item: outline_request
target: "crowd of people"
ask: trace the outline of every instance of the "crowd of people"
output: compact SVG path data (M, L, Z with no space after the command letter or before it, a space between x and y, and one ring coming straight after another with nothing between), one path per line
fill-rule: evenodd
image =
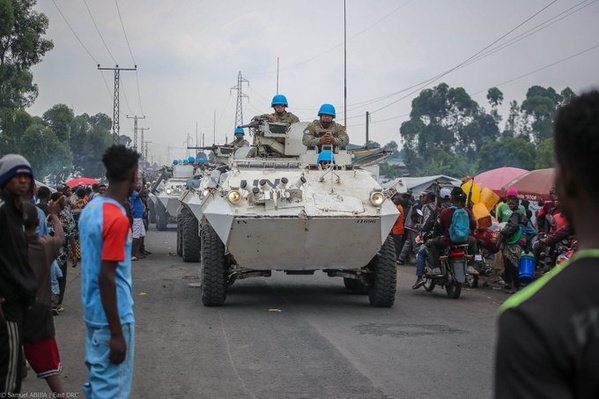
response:
M27 160L18 154L8 154L0 159L0 238L3 245L0 260L0 391L3 396L19 392L27 363L39 378L44 378L55 397L64 397L65 391L59 376L62 368L59 350L55 339L54 318L65 310L62 304L66 288L68 265L75 267L82 261L82 276L84 292L84 318L89 331L94 337L88 335L86 359L89 369L89 381L84 388L87 397L128 397L127 381L112 380L105 377L132 372L133 324L131 303L115 298L130 298L130 262L143 258L151 252L145 250L144 239L148 221L146 184L137 177L138 154L122 146L114 146L108 149L104 157L109 184L70 187L60 184L53 193L48 186L35 187L32 168ZM109 339L109 357L103 355L104 349L98 348L96 338L99 334L118 337ZM135 173L135 185L129 183ZM119 229L117 234L111 235L113 229ZM125 174L127 184L122 183ZM118 201L113 200L117 192Z

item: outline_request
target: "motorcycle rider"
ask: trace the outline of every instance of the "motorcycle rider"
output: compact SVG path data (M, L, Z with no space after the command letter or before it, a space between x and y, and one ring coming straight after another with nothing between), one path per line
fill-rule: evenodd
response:
M468 213L469 219L469 226L471 231L476 228L476 222L472 213L466 206L466 195L460 187L455 187L451 192L451 201L453 206L443 209L440 214L439 219L439 226L442 234L432 239L427 240L426 245L429 251L429 260L434 269L440 268L440 262L439 257L442 250L452 245L464 244L468 243L468 253L472 255L476 253L476 240L473 236L468 236L467 240L463 242L452 242L449 237L449 230L451 226L454 212L459 208L464 210ZM474 274L479 274L470 266L467 273Z
M263 119L267 119L271 122L275 122L291 124L294 123L299 122L299 118L290 112L286 111L286 109L288 106L288 102L285 96L281 94L276 94L273 98L271 102L271 106L275 112L271 114L256 115L252 120Z
M421 205L420 209L413 210L410 215L409 220L405 227L407 236L397 260L397 264L402 265L405 263L416 246L415 241L416 236L422 232L422 227L430 218L434 211L434 201L436 197L433 192L422 192L420 199Z
M322 104L318 112L319 120L315 120L305 128L302 140L303 144L307 147L312 147L316 146L320 149L322 145L332 145L340 149L345 149L345 148L349 142L349 138L346 132L345 127L333 121L336 116L336 112L334 106L330 104Z
M423 224L420 235L422 239L426 240L427 237L436 235L434 233L439 231L439 221L438 216L443 209L447 208L451 205L450 200L451 191L447 188L443 188L439 191L439 195L437 198L437 202L432 204L432 211L428 217L424 218ZM423 277L425 272L426 265L426 261L428 257L428 251L426 245L421 245L416 256L416 268L417 280L411 289L417 289L424 285L425 281ZM440 269L433 270L433 273L440 273Z

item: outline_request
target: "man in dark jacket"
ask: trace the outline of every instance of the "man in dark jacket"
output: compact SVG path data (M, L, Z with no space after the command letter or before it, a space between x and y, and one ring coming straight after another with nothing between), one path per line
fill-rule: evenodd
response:
M2 248L0 254L0 397L7 397L12 393L20 393L22 373L22 353L21 349L22 341L23 319L26 309L35 303L37 287L35 274L28 261L26 236L25 234L21 198L30 188L33 183L33 175L31 167L28 161L20 155L14 154L8 154L0 159L0 241Z
M599 91L595 90L574 97L558 110L554 124L555 181L562 211L576 233L579 245L576 253L565 265L557 267L507 300L500 308L495 361L495 398L599 398L599 296L597 292L597 282L599 278L599 232L597 228L599 217L599 175L595 172L599 166Z

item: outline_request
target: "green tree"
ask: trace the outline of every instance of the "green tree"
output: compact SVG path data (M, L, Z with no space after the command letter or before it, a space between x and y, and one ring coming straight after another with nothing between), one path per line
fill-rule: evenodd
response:
M553 138L542 140L537 149L535 168L540 169L549 168L553 166L554 141Z
M37 96L37 87L33 82L29 68L38 63L47 52L53 48L53 43L43 38L48 26L48 18L44 15L33 10L36 0L0 0L0 108L6 108L14 110L31 105Z
M445 82L432 89L424 89L412 102L412 110L410 116L410 120L403 123L400 128L403 147L406 151L405 162L411 170L421 170L417 174L429 172L433 169L440 172L446 172L450 170L454 173L464 168L456 164L468 163L473 164L476 159L476 155L484 143L497 138L499 134L496 120L485 112L468 94L463 88L450 88ZM490 94L497 103L502 97L498 90L492 90Z
M537 143L552 136L552 129L554 117L557 106L563 102L564 98L551 87L545 88L538 86L533 86L528 89L525 100L522 104L521 108L524 112L531 122L532 134L532 139Z
M101 160L102 155L106 148L112 144L112 137L110 130L112 123L110 118L102 113L91 116L84 114L74 117L70 124L71 138L71 147L73 150L73 167L76 172L85 176L92 177L101 177L104 173L104 166Z
M394 141L392 141L388 143L383 147L386 151L392 151L390 152L394 153L398 152L398 144Z
M499 141L489 142L483 145L479 154L479 163L481 170L486 170L498 168L504 166L508 166L517 167L530 170L534 169L535 165L535 157L536 153L534 145L530 141L523 137L502 137Z
M22 145L21 152L30 162L36 176L42 181L48 175L52 181L57 182L65 179L69 173L72 160L71 152L66 143L58 139L52 129L39 124L34 124L27 129L22 138Z
M10 153L21 152L21 138L29 126L34 125L34 120L25 110L21 109L16 110L0 109L0 155Z
M501 121L501 117L498 112L498 108L502 103L504 98L502 92L498 88L494 87L489 89L486 97L492 107L490 113L496 124L497 124Z
M42 117L47 126L52 129L58 139L62 142L69 143L71 134L71 124L75 116L73 110L63 104L56 104L44 113ZM70 149L77 149L77 143L70 142Z

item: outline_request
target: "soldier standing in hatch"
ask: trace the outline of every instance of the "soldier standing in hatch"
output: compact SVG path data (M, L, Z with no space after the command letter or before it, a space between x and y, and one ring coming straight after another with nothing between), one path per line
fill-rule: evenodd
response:
M309 147L316 146L320 149L322 145L332 145L339 149L345 149L345 148L349 142L349 138L345 130L345 127L333 121L336 116L336 114L334 106L330 104L323 104L320 108L318 113L319 119L314 121L306 127L302 141L305 146Z
M280 94L276 94L272 100L271 105L275 112L271 114L265 114L256 116L252 119L267 119L271 122L275 122L291 124L294 123L299 122L299 118L295 115L290 112L286 111L288 104L287 100L285 96Z
M237 149L243 147L249 147L249 143L245 138L245 134L243 128L237 127L234 132L235 139L228 145L231 147L235 149Z

